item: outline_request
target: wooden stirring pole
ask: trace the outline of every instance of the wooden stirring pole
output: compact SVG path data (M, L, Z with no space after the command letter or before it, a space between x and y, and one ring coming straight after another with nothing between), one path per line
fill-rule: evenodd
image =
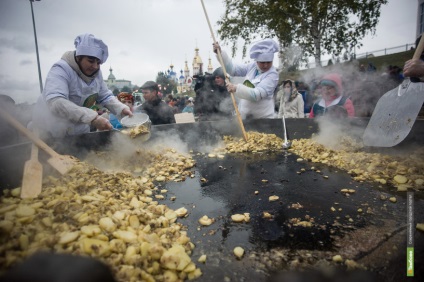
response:
M76 163L76 159L72 158L71 156L63 155L59 154L50 147L43 141L36 136L36 135L26 128L21 124L13 117L5 111L0 110L0 115L5 119L21 133L30 139L36 146L44 151L51 156L47 161L50 165L63 175L73 168Z
M243 122L241 118L240 114L238 110L238 107L235 100L234 95L232 92L230 92L234 108L235 108L236 113L239 124L243 134L244 139L247 143L248 140L246 132L244 128ZM203 0L201 0L202 5L205 15L211 34L214 43L216 43L217 42L214 35L209 19ZM226 69L223 61L220 49L218 48L217 52L218 56L224 75L226 79L226 82L229 82L227 75Z

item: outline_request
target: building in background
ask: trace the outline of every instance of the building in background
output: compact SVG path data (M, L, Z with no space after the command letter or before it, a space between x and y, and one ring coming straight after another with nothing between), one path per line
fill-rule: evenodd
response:
M175 72L173 70L173 65L170 66L171 69L167 71L169 75L168 74L168 78L173 79L177 84L177 93L180 94L184 93L190 90L194 89L193 80L194 80L194 76L205 75L204 68L203 60L199 54L199 49L200 48L196 47L194 56L192 62L192 76L190 72L187 59L185 61L184 71L182 68L180 71L180 75L177 77ZM213 67L211 62L211 58L209 57L207 70L205 71L211 75L213 71Z
M195 88L193 83L194 79L193 76L204 75L207 73L212 74L214 70L212 64L211 59L209 56L207 68L205 71L203 61L199 53L199 48L197 47L194 49L195 53L192 62L192 66L191 72L186 58L185 62L184 69L180 69L179 74L174 70L174 65L171 63L168 69L164 72L158 72L162 75L165 75L168 79L174 81L177 86L177 94L181 94L189 91ZM110 74L105 82L110 90L115 93L119 93L124 87L132 90L137 87L132 84L130 80L118 79L114 76L112 67L109 68Z
M111 67L110 66L109 72L110 70L110 73L107 80L104 80L107 85L108 89L110 89L113 93L117 92L116 89L119 91L125 87L128 87L129 89L133 89L134 86L132 85L130 80L118 79L117 80L113 74L113 71Z

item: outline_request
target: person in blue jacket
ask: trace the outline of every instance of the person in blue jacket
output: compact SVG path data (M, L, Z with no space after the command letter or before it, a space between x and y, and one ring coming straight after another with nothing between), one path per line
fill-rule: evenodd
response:
M101 116L90 108L96 104L106 108L112 113L118 116L128 115L133 116L130 108L119 101L107 87L103 79L102 73L100 69L101 64L105 63L108 57L108 46L103 41L95 37L91 34L86 33L77 36L74 42L76 50L65 52L60 60L53 65L46 78L45 87L34 108L33 117L30 127L37 129L42 139L51 138L61 138L90 132L90 126L98 130L111 130L112 126L108 119Z
M134 96L131 94L126 92L122 92L117 95L117 99L129 107L132 112L134 112ZM117 129L122 129L123 127L119 120L117 116L113 114L109 114L109 120L114 128Z

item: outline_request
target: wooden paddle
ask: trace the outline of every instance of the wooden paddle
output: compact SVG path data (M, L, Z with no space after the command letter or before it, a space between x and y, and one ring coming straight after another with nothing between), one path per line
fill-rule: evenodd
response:
M409 78L406 78L401 85L383 95L378 101L368 124L364 132L363 139L364 146L385 147L391 147L397 145L407 137L416 119L424 101L424 83L412 83ZM423 35L414 53L413 59L419 59L424 49L424 37Z
M248 138L240 115L236 101L232 92L230 92L230 93L237 117L244 139L247 143L248 139ZM208 23L212 38L214 43L217 42L214 35L209 19L203 0L201 0L202 6ZM228 78L225 66L222 57L221 52L218 48L217 52L218 56L224 75L226 79L226 82L228 82Z
M42 187L43 168L41 163L38 160L38 147L34 144L32 144L31 152L31 156L29 160L25 163L23 177L21 191L21 195L20 193L21 198L35 198L41 193Z
M20 124L18 121L5 111L0 110L0 115L5 119L14 127L20 132L30 139L36 146L44 151L51 156L49 157L48 162L51 166L61 173L62 175L67 173L76 163L76 159L70 156L61 155L56 152L29 130Z

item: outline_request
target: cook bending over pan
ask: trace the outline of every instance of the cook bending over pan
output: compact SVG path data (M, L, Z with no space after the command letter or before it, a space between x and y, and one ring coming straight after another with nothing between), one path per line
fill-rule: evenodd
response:
M77 50L65 52L60 60L53 65L48 74L43 92L38 99L34 109L33 119L29 127L35 127L40 133L40 137L44 139L53 137L58 138L86 133L90 131L90 126L98 130L111 130L112 126L108 119L101 116L95 111L89 108L97 103L106 108L112 113L120 117L126 115L133 116L130 108L119 101L108 88L103 79L100 65L106 62L108 55L108 46L103 41L95 37L91 34L83 34L76 37L74 43Z
M258 42L254 43L250 50L250 58L255 61L248 64L237 64L233 62L225 51L221 51L219 44L217 42L213 44L213 50L216 54L219 48L227 73L232 76L240 76L245 78L244 83L236 84L228 83L227 86L228 91L233 93L239 99L238 106L240 114L243 119L250 118L274 118L275 116L273 95L278 83L279 78L278 73L273 65L274 53L279 51L278 43L271 39L265 39Z

